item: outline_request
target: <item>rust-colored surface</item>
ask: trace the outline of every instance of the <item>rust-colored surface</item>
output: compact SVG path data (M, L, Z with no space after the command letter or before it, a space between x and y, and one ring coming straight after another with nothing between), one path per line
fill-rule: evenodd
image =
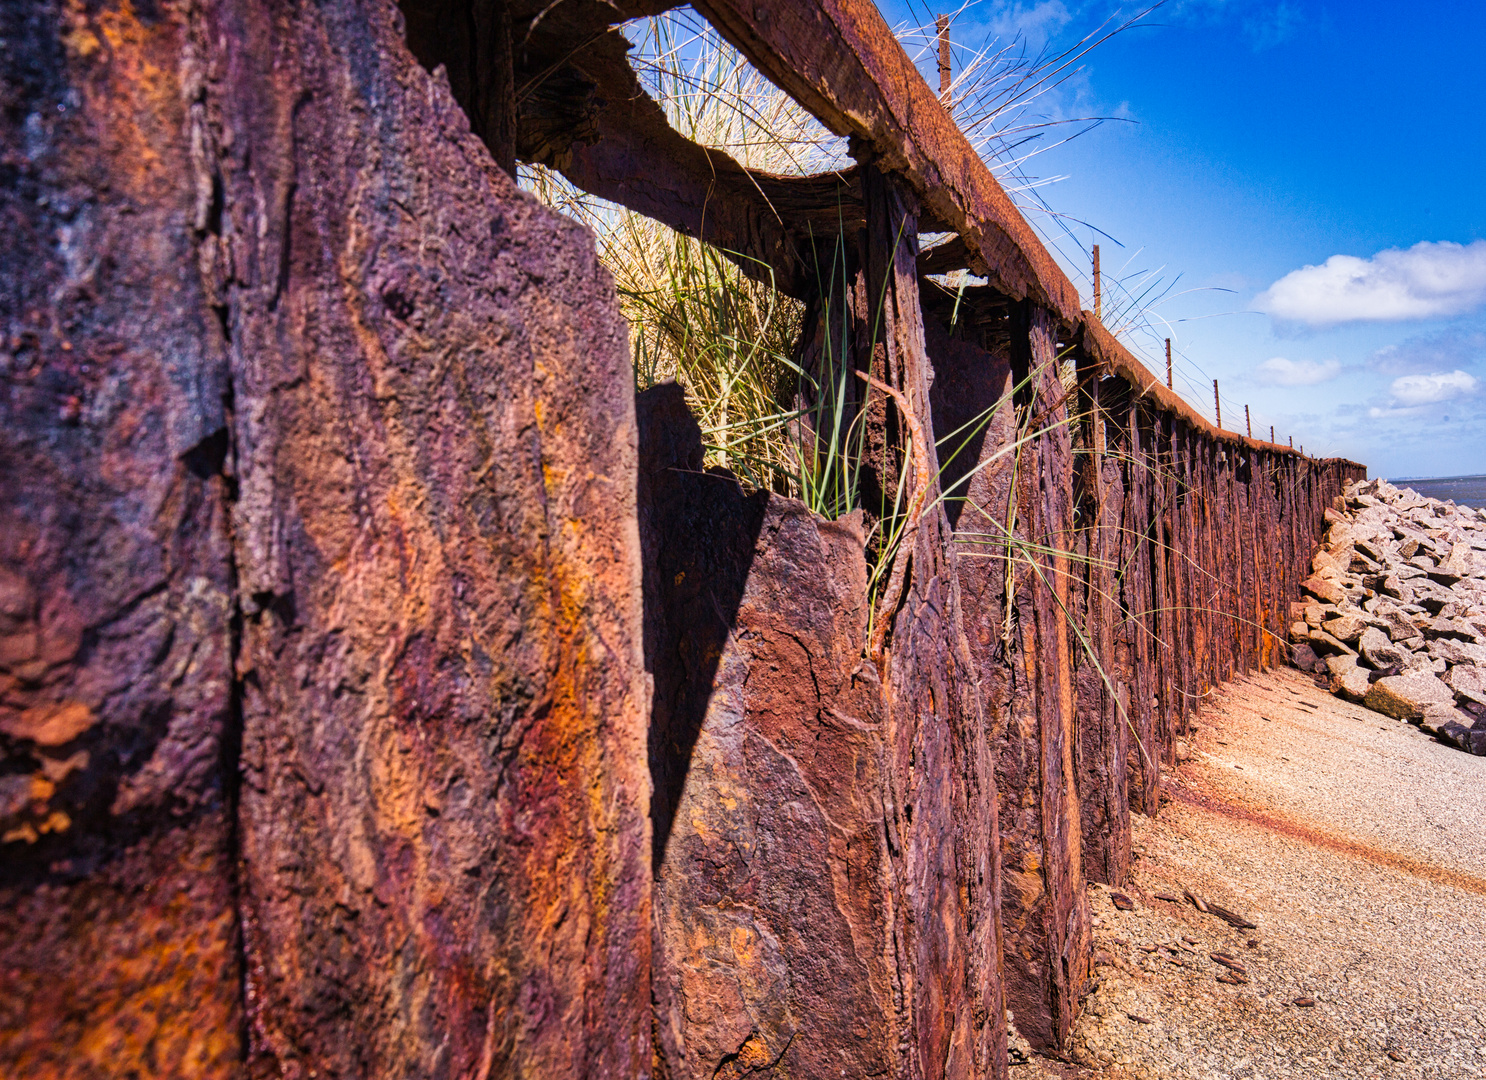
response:
M1078 371L1082 422L1078 431L1080 454L1073 478L1079 518L1075 555L1083 560L1072 565L1075 615L1070 644L1076 688L1076 741L1074 754L1080 810L1084 871L1088 879L1122 887L1128 874L1130 859L1130 812L1126 763L1130 748L1127 650L1116 648L1117 628L1122 621L1119 590L1126 476L1116 416L1121 398L1117 384L1102 385L1094 366L1081 356Z
M224 816L215 812L187 825L161 829L101 858L86 874L53 874L49 882L13 878L15 856L8 852L0 931L0 966L6 981L0 1005L0 1064L6 1076L33 1078L102 1078L122 1075L240 1077L243 1050L237 928Z
M242 613L242 892L251 1070L256 1074L634 1077L649 1069L649 880L633 402L625 333L589 235L518 191L476 138L444 82L425 73L404 46L392 4L220 4L203 19L202 39L212 45L204 138L224 203L220 232L204 239L230 334L239 492L233 518Z
M416 62L390 0L183 0L177 4L11 5L0 12L0 215L0 885L0 1072L31 1077L155 1075L547 1077L891 1075L916 1080L1005 1076L1007 1004L1029 1040L1056 1051L1073 1019L1089 964L1084 875L1118 883L1128 870L1129 810L1158 811L1162 768L1196 701L1223 679L1273 662L1329 500L1363 469L1212 430L1094 322L869 6L858 0L704 7L748 54L853 144L861 166L841 180L752 175L670 133L626 66L612 22L665 4L572 5L516 50L515 10L408 4ZM559 165L579 182L767 263L811 305L801 358L823 309L802 236L849 203L846 302L854 364L894 392L871 396L863 501L871 523L900 477L920 508L871 638L861 531L697 470L700 450L674 391L651 397L647 465L641 469L625 333L588 235L515 190L506 170L518 152ZM995 286L967 289L955 321L920 294L920 272L983 264ZM1030 381L967 446L937 444L1024 377ZM916 237L947 222L962 238L921 259ZM1083 382L1064 380L1063 341ZM936 498L963 479L964 505ZM1090 417L1070 431L1071 399Z
M1122 629L1127 639L1129 667L1128 720L1132 730L1129 756L1129 793L1132 806L1151 817L1158 812L1163 750L1154 702L1160 691L1156 658L1162 647L1156 632L1157 602L1153 587L1153 564L1156 554L1157 507L1155 494L1160 486L1149 420L1143 401L1135 395L1128 396L1125 433L1128 453L1126 519L1120 558L1119 584L1123 611Z
M1005 1005L1001 966L1001 882L997 789L991 750L965 627L957 561L940 492L930 384L933 372L926 345L917 269L917 213L913 197L871 159L861 169L867 220L865 262L868 297L881 297L879 361L888 380L903 394L926 444L912 454L911 492L923 488L925 511L911 540L910 580L897 610L878 614L892 620L884 681L888 752L887 821L899 896L894 932L911 1024L901 1074L923 1078L1003 1076L1006 1065Z
M1315 542L1324 503L1361 470L1342 462L1317 462L1207 437L1140 396L1139 387L1103 373L1099 360L1075 347L1077 390L1043 382L1037 411L1047 425L1066 394L1077 393L1082 404L1075 472L1058 437L1044 436L1020 457L994 455L1016 439L1011 409L1003 409L971 451L986 467L970 476L956 528L966 625L996 746L1004 877L1006 995L1020 1030L1039 1047L1055 1050L1075 1012L1083 975L1065 979L1061 962L1079 963L1079 901L1084 877L1120 883L1129 867L1129 813L1159 811L1162 771L1192 710L1211 686L1276 658L1265 646L1274 614L1287 606ZM935 428L942 438L1013 385L1003 351L1021 335L1003 298L970 291L962 298L955 333L947 333L947 310L930 319L929 352L935 366ZM1014 563L1012 616L1006 610L1005 525L1039 543L1041 577L1031 586L1033 557L1019 552ZM1066 701L1060 673L1071 670L1075 723L1069 732L1066 705L1047 710L1042 703ZM1062 497L1078 500L1073 525L1060 509ZM965 462L950 463L947 484L967 475ZM1042 652L1062 637L1067 654ZM1056 616L1066 609L1075 617L1059 630ZM1255 555L1263 543L1274 549L1271 561ZM1072 772L1059 762L1071 744Z
M1025 303L1012 311L1011 364L1014 379L1025 387L1019 397L1023 443L1005 526L1023 546L1012 548L1010 603L1015 614L1003 661L1010 666L1005 729L995 745L997 785L1000 794L1007 1001L1020 1032L1036 1047L1056 1051L1072 1024L1088 969L1089 915L1083 882L1080 815L1074 775L1074 687L1068 616L1072 584L1067 553L1072 550L1072 453L1052 323L1046 312Z
M1150 444L1152 521L1149 533L1152 605L1149 623L1155 644L1152 650L1154 727L1163 767L1175 766L1177 716L1174 698L1178 695L1176 609L1173 593L1171 558L1171 526L1173 493L1173 470L1169 435L1170 415L1149 415L1147 434Z
M232 718L230 616L233 576L221 456L225 373L216 321L195 276L191 231L196 217L186 125L185 15L178 5L67 5L42 2L0 7L0 524L0 982L0 1075L26 1078L238 1075L242 1053L237 942L230 853Z
M725 473L702 474L700 434L673 384L641 394L641 522L646 555L646 657L656 683L650 754L656 790L656 1026L659 1058L669 1078L741 1077L761 1072L790 1077L888 1075L893 1071L900 1025L893 992L901 980L891 942L891 914L903 898L893 894L882 817L883 716L876 670L860 658L866 627L866 581L859 521L824 522L793 500L743 493Z
M951 334L946 310L928 318L927 340L934 369L934 425L945 436L992 409L981 435L939 448L951 459L950 483L964 477L953 537L966 631L995 760L1002 879L1003 961L1006 1000L1019 1031L1036 1045L1053 1049L1074 1017L1087 966L1088 914L1083 895L1081 800L1101 813L1129 814L1123 803L1123 756L1109 757L1122 734L1096 702L1075 720L1075 702L1089 706L1099 688L1065 613L1087 610L1085 566L1071 566L1073 485L1070 432L1056 418L1064 409L1049 324L1026 310L975 308L962 313ZM1014 450L1018 438L1050 426L1052 430ZM1110 791L1119 790L1120 802L1107 806ZM1035 384L1017 388L1033 372Z

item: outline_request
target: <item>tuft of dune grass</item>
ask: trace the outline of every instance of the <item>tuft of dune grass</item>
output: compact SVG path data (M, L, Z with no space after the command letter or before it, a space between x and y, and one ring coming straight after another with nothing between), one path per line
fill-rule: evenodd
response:
M540 166L522 166L521 183L545 202L585 223L594 233L600 258L613 275L622 313L629 323L637 390L672 379L681 385L702 430L707 465L728 468L746 485L802 498L818 513L834 518L855 509L860 431L844 430L837 406L848 392L834 369L808 376L793 360L804 312L801 303L743 274L724 253L639 214L576 189L558 174ZM635 72L677 131L700 145L722 150L749 168L785 175L812 175L850 166L846 144L749 63L692 10L683 8L625 24ZM1026 175L1027 163L1066 139L1045 137L1063 127L1096 124L1099 118L1049 118L1038 111L1049 106L1052 93L1078 72L1084 55L1126 24L1107 24L1063 52L1029 53L1023 40L991 40L977 48L957 41L950 97L953 115L972 145L1029 215L1046 214L1040 182ZM908 25L896 31L909 55L931 70L937 51L934 28ZM973 280L961 272L931 280L931 285L954 291ZM973 1L955 13L958 26L976 21ZM925 234L919 241L926 247L943 238ZM1049 214L1046 220L1067 231L1063 219ZM802 413L803 402L814 402L814 416Z

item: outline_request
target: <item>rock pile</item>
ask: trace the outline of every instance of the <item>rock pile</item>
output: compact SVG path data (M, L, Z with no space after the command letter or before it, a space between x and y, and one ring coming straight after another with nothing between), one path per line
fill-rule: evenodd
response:
M1327 678L1334 693L1394 718L1416 723L1445 743L1486 757L1486 511L1459 507L1377 480L1350 485L1325 513L1330 529L1312 561L1312 576L1302 584L1307 598L1291 605L1291 655L1296 666Z

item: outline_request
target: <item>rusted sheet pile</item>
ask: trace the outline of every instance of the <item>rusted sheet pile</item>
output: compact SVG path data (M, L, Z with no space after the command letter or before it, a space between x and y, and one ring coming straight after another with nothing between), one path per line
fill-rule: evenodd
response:
M392 5L225 2L4 5L3 147L0 393L0 742L6 842L0 849L0 1074L9 1077L639 1076L651 1063L647 687L642 652L633 393L624 328L586 232L521 195L473 137L462 109L408 55Z
M1005 1076L1007 1013L1036 1045L1057 1049L1074 1020L1088 965L1087 880L1121 882L1129 867L1129 813L1159 810L1162 765L1205 692L1238 672L1273 664L1328 501L1363 469L1218 432L1161 387L1097 324L865 0L758 0L698 5L730 41L852 146L856 168L821 178L757 175L672 131L637 82L614 24L665 2L480 5L461 0L181 0L42 3L0 5L0 155L0 775L0 1074L20 1076L403 1076L456 1077ZM835 522L701 468L698 434L673 387L634 398L622 324L589 237L514 189L514 161L545 161L582 186L715 243L807 304L801 362L829 364L820 326L844 312L869 442L859 510ZM871 607L863 540L900 478L910 495L903 542ZM924 276L960 268L984 275L952 318ZM822 292L816 261L838 251L847 272ZM1002 401L971 437L943 438ZM917 236L939 230L956 239L920 253Z

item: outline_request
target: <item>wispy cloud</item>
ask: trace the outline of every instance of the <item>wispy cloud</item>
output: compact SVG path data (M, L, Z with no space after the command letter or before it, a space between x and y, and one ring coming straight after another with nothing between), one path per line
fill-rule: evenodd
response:
M1466 372L1458 369L1451 372L1439 372L1423 375L1406 375L1394 379L1390 387L1391 398L1386 404L1369 409L1369 417L1376 418L1417 414L1426 407L1476 395L1481 386L1480 380Z
M1258 51L1278 45L1290 39L1302 25L1303 19L1298 6L1285 0L1271 7L1263 6L1242 21L1243 34L1254 50Z
M1340 374L1343 366L1335 359L1319 362L1306 360L1294 361L1281 357L1274 357L1258 365L1254 375L1259 382L1268 385L1287 387L1312 386L1334 379Z
M1456 327L1441 332L1411 337L1378 350L1367 360L1367 367L1378 374L1393 376L1436 372L1444 368L1472 368L1486 355L1486 332Z
M1293 0L1169 0L1161 11L1162 22L1234 27L1256 53L1283 43L1295 37L1306 21L1301 5Z
M985 25L991 34L1004 40L1011 40L1019 36L1035 48L1039 48L1071 22L1074 16L1062 0L1040 0L1034 3L1009 3L993 5L985 17Z
M1318 326L1365 321L1398 321L1452 316L1466 312L1486 302L1486 239L1466 245L1450 242L1422 242L1406 250L1388 249L1366 259L1348 255L1334 255L1321 264L1292 271L1256 297L1255 306L1275 318Z

